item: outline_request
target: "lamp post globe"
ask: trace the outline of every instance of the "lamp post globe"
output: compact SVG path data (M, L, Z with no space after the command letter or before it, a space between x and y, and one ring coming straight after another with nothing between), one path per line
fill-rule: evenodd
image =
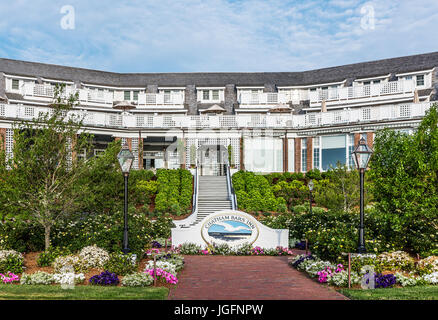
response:
M128 245L128 183L129 173L131 169L133 162L135 158L126 143L122 148L117 157L122 173L124 177L124 228L123 243L123 247L122 251L126 254L130 252Z
M359 171L360 175L360 217L359 234L359 238L358 253L365 253L364 230L364 175L373 151L367 144L365 139L362 137L352 153L354 162L356 167Z
M312 196L312 191L314 187L314 183L312 179L311 178L308 184L309 192L309 207L310 205L309 210L311 215L312 213L312 201L313 203Z

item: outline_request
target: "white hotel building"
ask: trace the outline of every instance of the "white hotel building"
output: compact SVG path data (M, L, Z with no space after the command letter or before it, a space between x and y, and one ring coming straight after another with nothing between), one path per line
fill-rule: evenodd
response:
M351 151L362 134L371 145L376 131L386 127L408 131L415 129L433 101L437 100L438 52L432 53L348 65L301 72L233 73L116 73L6 59L0 59L0 135L5 141L4 147L8 155L12 156L13 137L12 126L14 121L36 117L40 111L47 111L52 101L55 83L65 83L67 94L77 92L80 100L75 112L84 116L84 129L94 135L94 154L99 154L113 139L120 139L128 144L135 155L134 168L173 168L199 166L202 175L221 174L223 166L228 160L228 145L231 149L233 168L262 172L305 172L314 168L325 170L338 162L351 164ZM127 113L113 108L119 101L129 101L136 107Z

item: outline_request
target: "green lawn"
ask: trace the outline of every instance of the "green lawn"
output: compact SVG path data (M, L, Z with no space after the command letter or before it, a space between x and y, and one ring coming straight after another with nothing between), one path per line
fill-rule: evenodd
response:
M414 287L394 288L387 288L370 290L356 289L340 289L339 292L344 295L354 300L438 300L438 286L418 286Z
M149 287L143 288L121 287L106 287L86 285L73 287L75 289L64 289L59 285L14 285L0 284L0 300L10 299L15 300L102 300L162 300L167 299L169 289L162 287Z

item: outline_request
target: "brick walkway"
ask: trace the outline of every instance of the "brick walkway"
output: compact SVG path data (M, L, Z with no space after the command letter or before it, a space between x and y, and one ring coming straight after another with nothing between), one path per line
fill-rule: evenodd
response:
M279 300L343 300L348 299L334 290L317 283L287 264L288 257L282 256L185 256L186 266L179 275L179 284L174 288L170 290L169 299L208 300L268 300L272 299Z

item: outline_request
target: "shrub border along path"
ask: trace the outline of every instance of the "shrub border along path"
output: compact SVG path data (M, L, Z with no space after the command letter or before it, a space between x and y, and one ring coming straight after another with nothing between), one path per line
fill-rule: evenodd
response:
M179 282L175 287L170 289L169 299L178 300L307 300L345 300L349 299L333 289L319 284L287 264L290 257L284 256L185 256L185 267L179 275Z

